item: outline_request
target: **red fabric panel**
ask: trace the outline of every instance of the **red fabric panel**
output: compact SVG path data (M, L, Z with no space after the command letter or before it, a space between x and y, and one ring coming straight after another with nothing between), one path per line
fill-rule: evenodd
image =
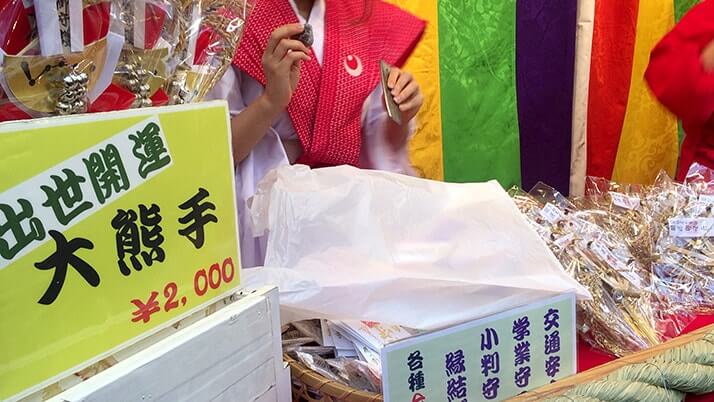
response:
M587 154L587 174L593 176L611 178L614 167L629 96L639 4L639 0L598 0L596 4L591 65L588 113Z

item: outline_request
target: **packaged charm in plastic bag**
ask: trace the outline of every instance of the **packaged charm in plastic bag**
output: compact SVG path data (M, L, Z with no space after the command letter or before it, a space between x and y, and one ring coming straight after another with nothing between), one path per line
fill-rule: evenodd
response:
M201 101L228 68L242 36L243 27L254 0L55 0L9 0L0 3L0 48L0 121L5 121L90 112L102 112L134 108Z
M4 57L0 58L2 66L0 81L3 94L0 98L0 119L5 120L82 113L88 111L89 107L110 84L112 71L123 42L121 37L109 35L110 18L105 3L100 1L64 0L46 2L10 1L0 13L7 17L14 27L4 32L3 45Z
M711 195L712 183L710 170L699 165L694 165L686 184L678 184L662 174L654 187L651 202L657 206L651 210L663 229L656 240L656 260L653 267L657 280L658 291L672 302L687 308L693 312L708 313L714 310L714 199Z
M175 68L165 87L168 93L170 104L200 102L217 83L231 64L239 43L246 19L253 7L254 0L202 0L200 1L182 1L179 10L179 17L176 21L176 28L179 34L177 44L172 62Z
M538 230L571 276L588 289L593 297L592 301L578 301L578 319L580 335L593 346L620 356L648 348L660 342L656 314L653 310L653 297L650 291L651 277L649 270L639 263L619 234L606 225L608 212L602 210L585 208L587 202L579 199L579 206L571 202L561 194L544 184L537 184L529 194L517 191L511 191L516 203L533 225L542 228Z
M168 97L163 88L173 71L169 61L174 52L179 34L177 23L181 5L178 0L114 0L113 6L114 20L119 22L126 40L114 77L114 83L132 94L135 98L131 106L132 108L164 105L168 103Z

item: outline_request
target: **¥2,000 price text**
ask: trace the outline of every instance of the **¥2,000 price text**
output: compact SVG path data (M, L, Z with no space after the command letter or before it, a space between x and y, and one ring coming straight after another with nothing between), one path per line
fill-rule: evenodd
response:
M174 282L168 282L163 289L164 300L159 300L160 291L152 291L146 302L136 298L130 301L137 309L131 314L133 315L132 322L138 322L149 323L152 315L161 311L167 312L186 305L187 299L186 295L179 297L178 285ZM226 284L230 284L234 279L236 275L235 265L232 258L228 257L221 263L214 263L208 269L202 268L196 271L193 278L194 292L196 296L202 297L207 293L209 289L215 290Z

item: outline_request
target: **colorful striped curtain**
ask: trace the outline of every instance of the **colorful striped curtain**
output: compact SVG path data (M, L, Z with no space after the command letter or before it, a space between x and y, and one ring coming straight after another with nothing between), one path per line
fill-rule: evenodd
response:
M674 173L681 134L676 121L651 95L643 78L651 48L697 0L438 0L389 0L428 21L429 25L424 39L407 66L422 84L427 100L419 117L420 127L410 147L412 160L422 175L433 179L462 182L496 179L505 187L519 185L527 189L539 181L547 182L565 193L581 193L585 175L602 176L624 182L649 183L661 169Z

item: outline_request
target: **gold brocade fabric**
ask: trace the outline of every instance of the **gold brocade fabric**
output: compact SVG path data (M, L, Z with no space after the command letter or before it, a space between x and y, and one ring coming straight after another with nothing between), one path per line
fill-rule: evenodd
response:
M439 70L438 7L437 1L410 0L386 0L390 3L394 4L426 21L427 25L425 34L404 68L415 76L425 97L424 103L417 117L418 127L409 147L410 158L419 175L429 179L442 180L444 175L443 165L441 119L440 79Z
M659 103L651 93L644 79L644 74L648 65L650 53L656 44L674 25L674 7L672 1L640 1L635 44L632 77L627 109L612 179L621 183L629 183L652 184L660 170L665 170L671 177L675 173L678 156L678 128L676 118ZM596 115L587 118L596 119Z

